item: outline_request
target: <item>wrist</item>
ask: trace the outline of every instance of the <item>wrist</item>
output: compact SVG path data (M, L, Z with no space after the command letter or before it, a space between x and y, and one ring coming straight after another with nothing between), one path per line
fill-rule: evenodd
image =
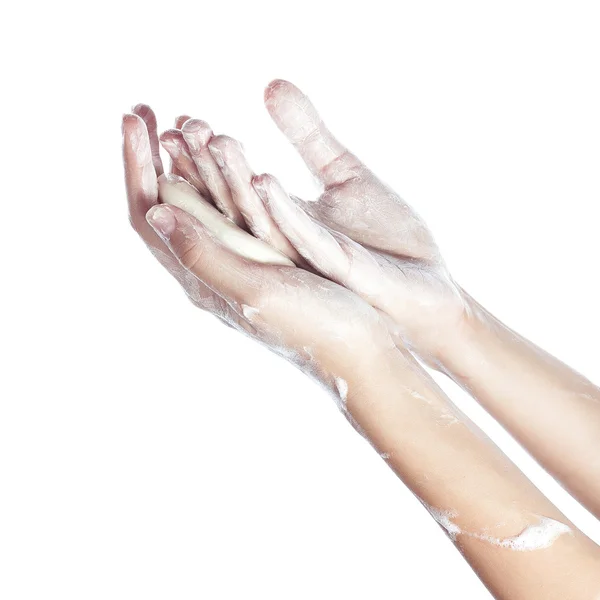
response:
M416 328L415 332L407 336L411 351L430 367L441 372L448 372L448 368L455 364L460 357L465 357L473 351L481 334L482 329L488 327L489 314L467 293L460 286L456 285L452 295L443 303L437 305L435 311L431 311L426 320Z
M460 296L460 309L450 318L445 320L444 326L439 328L435 346L430 352L427 361L432 368L450 375L453 379L468 377L470 370L469 365L478 364L483 360L482 347L490 331L495 330L503 326L474 299L461 288L457 286Z

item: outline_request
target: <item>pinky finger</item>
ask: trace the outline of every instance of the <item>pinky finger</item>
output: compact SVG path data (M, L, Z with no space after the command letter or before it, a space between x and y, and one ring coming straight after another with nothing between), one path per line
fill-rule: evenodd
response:
M270 175L265 174L256 176L252 180L252 184L266 209L280 230L305 260L324 275L338 281L343 280L350 267L349 258L329 231L317 223L299 206L292 200L276 178Z
M377 306L385 279L377 262L366 249L346 236L324 226L310 216L300 205L301 200L293 201L277 180L268 174L253 178L253 185L269 213L279 228L305 260L321 274L355 292L372 305Z
M196 165L189 151L188 146L183 137L182 131L178 129L169 129L162 133L160 137L160 142L168 153L171 158L171 174L182 177L191 183L198 191L201 195L207 199L211 199L211 195L200 175Z

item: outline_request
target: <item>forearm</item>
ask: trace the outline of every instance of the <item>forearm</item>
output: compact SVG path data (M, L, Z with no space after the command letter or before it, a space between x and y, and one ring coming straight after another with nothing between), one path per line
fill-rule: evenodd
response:
M346 408L358 425L396 473L424 504L457 545L462 553L496 597L516 599L586 598L584 590L600 593L600 550L568 521L527 479L477 427L456 410L443 393L417 364L398 352L377 367L377 371L348 381ZM505 576L508 568L514 574L509 578Z
M564 484L566 488L595 514L600 517L600 390L580 374L506 327L466 295L467 310L464 319L439 357L439 367L466 389L533 454L545 468Z

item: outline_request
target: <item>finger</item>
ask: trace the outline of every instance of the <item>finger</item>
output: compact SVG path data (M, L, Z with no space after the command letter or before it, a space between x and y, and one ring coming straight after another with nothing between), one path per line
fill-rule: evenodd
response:
M189 116L185 115L181 115L176 118L174 122L174 129L180 129L185 121L189 119ZM171 158L170 168L170 172L177 175L181 175L177 168L177 167L174 163L173 159Z
M385 278L377 262L366 249L345 236L323 226L308 215L298 203L293 201L276 179L269 175L262 175L254 178L253 183L262 201L278 226L299 252L319 273L357 293L370 303L376 305Z
M155 169L153 162L149 136L145 123L137 114L124 114L122 123L125 178L130 221L135 229L145 240L147 235L160 246L164 246L148 226L145 217L148 210L158 202L158 190Z
M175 175L183 177L187 180L206 198L210 198L210 194L199 173L195 163L190 154L182 133L180 129L168 129L160 135L160 142L171 158L172 164L171 172Z
M148 246L157 259L175 278L182 286L188 296L197 306L214 312L219 309L219 318L232 320L233 310L227 308L226 303L197 280L191 280L191 276L184 270L155 231L146 221L146 214L150 208L158 203L158 187L154 164L152 160L151 141L145 122L137 114L126 114L123 118L123 149L125 169L125 179L129 208L130 220L134 228Z
M213 226L199 221L187 213L175 207L166 205L157 205L147 215L148 221L165 242L184 268L227 301L234 306L239 306L254 295L258 294L265 281L264 268L277 263L258 263L249 258L240 248L237 242L233 243L230 239L224 240ZM249 234L241 232L250 239Z
M220 169L211 154L208 145L213 135L211 128L206 122L196 119L189 119L181 128L183 137L200 176L209 192L214 203L221 211L225 215L241 228L247 228L243 217L232 198L230 189Z
M342 184L356 176L362 163L353 155L330 133L311 102L295 85L283 80L273 80L265 90L265 104L271 116L279 128L298 151L311 171L323 184L326 188Z
M190 116L186 115L180 115L175 119L174 124L174 128L177 129L181 129L181 128L185 122L191 118Z
M151 107L145 104L138 104L132 108L132 113L138 115L144 122L148 132L154 167L157 176L161 175L164 171L163 165L160 155L160 147L157 130L157 120L154 112Z
M211 231L213 236L235 252L249 260L259 263L276 264L284 266L294 266L292 261L272 247L239 228L228 219L206 200L185 180L177 176L170 174L161 176L158 181L159 189L159 195L161 202L174 206L189 214L202 223Z
M296 204L290 198L280 184L277 179L269 175L260 175L254 177L252 181L254 187L267 210L280 230L306 260L327 277L338 279L342 279L349 269L348 258L331 234L325 229L316 223Z
M270 245L289 257L295 262L301 258L296 249L281 232L265 208L252 185L252 179L254 174L247 161L240 145L236 140L227 136L215 136L210 141L208 147L214 159L218 165L231 191L232 198L246 222L250 230L256 237Z

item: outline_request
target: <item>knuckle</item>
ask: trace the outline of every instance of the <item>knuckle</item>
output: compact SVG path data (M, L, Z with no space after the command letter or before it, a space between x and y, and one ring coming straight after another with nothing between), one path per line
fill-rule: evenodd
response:
M196 244L191 244L186 247L181 249L178 253L179 260L184 267L189 270L192 271L196 270L200 265L200 262L202 258L202 251L200 247Z

